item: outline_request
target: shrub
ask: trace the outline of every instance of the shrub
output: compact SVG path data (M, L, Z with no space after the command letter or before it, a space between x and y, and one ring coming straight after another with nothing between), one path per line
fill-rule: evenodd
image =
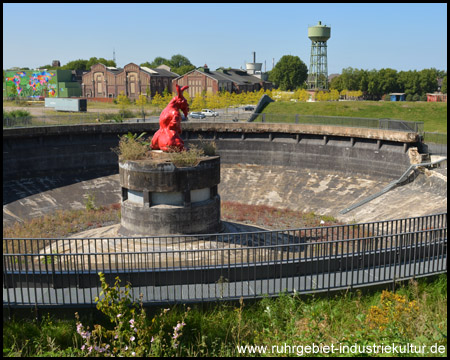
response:
M98 208L95 205L95 195L93 194L88 194L86 195L85 204L86 210L95 210Z
M194 166L198 164L199 158L205 155L204 151L195 145L191 145L191 147L187 150L178 151L178 149L170 149L169 154L170 152L170 159L175 166L180 167L185 167Z
M184 321L187 311L175 327L170 325L166 315L170 309L165 309L148 324L146 313L143 307L141 294L140 306L132 300L130 292L130 284L125 285L125 290L121 290L119 277L115 278L115 282L112 287L107 284L104 273L99 273L102 290L99 295L104 298L95 298L97 309L107 316L114 327L111 331L101 325L95 324L93 330L85 329L79 318L78 313L74 313L77 319L76 330L85 343L80 347L86 356L112 356L116 357L131 356L176 356L180 350L178 347L183 327L186 325ZM172 327L173 331L167 332Z
M119 147L110 149L118 155L120 160L135 160L144 159L150 149L151 137L149 137L145 142L143 137L146 133L142 133L138 136L129 132L127 135L120 136Z
M7 126L28 125L31 124L31 116L29 111L19 109L8 112L3 111L3 126Z
M208 141L203 139L203 137L199 136L200 146L201 149L204 153L204 155L209 156L215 156L216 154L216 149L217 147L215 142L213 141Z

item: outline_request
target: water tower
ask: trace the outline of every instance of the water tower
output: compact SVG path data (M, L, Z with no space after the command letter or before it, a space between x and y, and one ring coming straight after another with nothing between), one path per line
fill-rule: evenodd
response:
M327 41L330 37L331 33L331 28L321 24L320 20L316 26L308 27L308 37L312 42L311 49L310 66L307 83L308 89L317 90L321 90L328 89L328 80L327 57Z

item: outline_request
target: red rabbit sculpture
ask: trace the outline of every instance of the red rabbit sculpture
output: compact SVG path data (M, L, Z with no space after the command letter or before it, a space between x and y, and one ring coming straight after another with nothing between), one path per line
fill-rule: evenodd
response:
M189 106L187 101L183 95L183 91L189 87L185 86L181 87L176 84L177 95L173 98L162 112L159 119L160 128L153 136L151 145L153 150L158 150L169 151L174 148L178 148L181 152L184 148L184 142L181 138L181 116L179 110L182 110L186 118L188 116Z

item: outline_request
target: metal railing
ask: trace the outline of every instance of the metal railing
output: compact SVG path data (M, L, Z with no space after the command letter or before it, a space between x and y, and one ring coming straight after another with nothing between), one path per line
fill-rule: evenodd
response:
M424 132L423 136L423 140L426 145L427 145L428 151L431 155L436 155L447 156L447 134L445 133L431 132Z
M281 114L272 114L264 113L260 114L242 111L235 112L231 111L228 113L223 113L215 117L206 117L202 119L194 119L189 116L188 121L193 122L229 122L248 121L255 117L255 122L276 123L286 122L287 123L308 124L371 128L380 129L402 131L410 131L423 134L424 123L422 122L388 119L364 118L332 116L324 116L291 114L287 115ZM113 117L118 118L119 114L111 114L107 115L98 113L72 113L61 115L45 115L47 114L23 117L3 117L3 128L18 127L71 125L105 122L118 122ZM153 116L137 117L123 119L123 122L159 122L159 116Z
M261 114L254 114L258 116L253 120L257 122L276 123L283 122L301 124L311 124L328 125L352 127L359 127L380 129L402 131L412 131L423 135L424 129L424 122L400 120L384 118L368 118L354 117L332 116L311 115L291 114L277 114L263 113Z
M310 293L368 286L447 272L447 213L367 223L284 230L225 234L156 237L56 239L3 239L3 307L33 307L94 306L94 299L101 291L98 273L102 272L111 284L118 275L124 285L131 282L133 298L137 301L141 293L145 304L181 303L275 296L282 292Z

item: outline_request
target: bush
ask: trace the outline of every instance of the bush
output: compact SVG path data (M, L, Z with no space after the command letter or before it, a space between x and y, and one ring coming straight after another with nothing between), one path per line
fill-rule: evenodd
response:
M419 101L420 99L420 95L416 93L416 94L413 95L412 100L413 101Z
M115 277L115 284L111 287L107 282L104 273L99 273L102 290L100 294L103 298L96 297L97 309L107 316L115 328L111 330L97 324L91 331L82 324L77 312L75 314L77 321L76 330L83 340L81 350L85 356L129 357L133 356L178 356L181 350L179 346L183 328L186 324L184 321L187 315L187 311L174 327L167 315L170 309L165 309L149 323L141 300L139 305L132 300L130 283L125 286L125 290L121 289L119 277Z
M191 144L190 150L186 150L178 151L178 149L171 149L170 154L170 159L175 166L180 167L184 167L195 166L199 163L199 158L205 155L204 151L196 146Z
M129 133L120 137L119 146L111 149L111 150L117 154L120 160L135 160L144 159L150 149L151 137L149 137L145 142L143 137L146 133L145 132L138 135Z
M215 142L213 141L208 141L203 139L203 137L199 136L200 146L201 150L203 151L204 155L209 156L215 156L216 154L216 149L217 147Z
M19 110L15 110L8 112L3 111L3 126L12 126L27 125L31 124L31 113L25 110L17 109Z

